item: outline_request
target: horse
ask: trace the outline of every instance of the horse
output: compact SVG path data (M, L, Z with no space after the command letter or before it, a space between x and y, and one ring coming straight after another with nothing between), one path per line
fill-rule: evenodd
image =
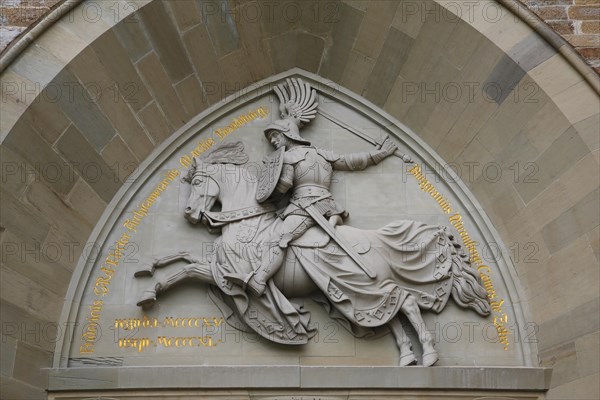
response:
M179 283L192 280L210 284L211 297L224 314L228 323L241 330L254 331L271 341L288 344L305 344L317 331L309 324L310 314L290 299L309 296L320 292L320 302L330 309L330 313L356 336L366 336L368 331L386 325L393 334L400 353L399 366L417 365L411 342L402 326L399 317L403 313L415 330L423 350L421 365L430 367L439 360L432 336L426 328L421 313L421 309L441 312L450 297L462 308L471 308L482 316L488 316L491 310L483 283L452 235L446 233L445 227L433 226L413 221L396 221L377 231L368 231L342 225L335 226L336 233L348 240L375 274L375 278L369 278L332 240L320 227L313 227L289 245L284 263L267 285L266 293L259 297L248 293L241 287L230 283L223 275L234 272L247 274L255 270L266 247L275 245L264 241L280 228L282 221L277 215L275 206L269 203L259 203L255 197L259 181L249 172L248 157L241 142L219 146L207 156L195 158L185 179L192 187L184 212L185 219L194 224L203 223L211 232L220 231L221 235L215 242L215 250L205 264L188 253L180 253L161 258L135 273L135 277L153 276L154 270L177 261L189 263L164 279L155 281L142 294L137 306L151 307L159 295ZM221 211L212 211L218 202L221 207Z

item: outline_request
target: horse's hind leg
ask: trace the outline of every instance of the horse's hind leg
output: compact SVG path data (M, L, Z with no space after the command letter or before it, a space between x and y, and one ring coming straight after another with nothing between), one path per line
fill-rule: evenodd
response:
M412 350L412 345L410 339L403 328L401 323L399 317L391 319L388 326L391 330L395 338L398 347L400 352L399 366L407 366L416 364L417 361Z
M422 318L418 304L412 295L408 295L401 307L402 312L406 315L418 334L419 340L423 347L423 366L431 366L437 362L439 358L437 351L434 349L432 336L426 328L425 324Z
M155 259L153 263L142 268L134 273L134 277L153 276L154 272L156 268L161 268L172 263L179 261L186 261L191 264L194 263L199 263L199 261L192 257L190 253L186 252L179 252L179 253L160 258L161 259Z
M167 290L171 287L182 282L192 280L198 280L205 283L211 284L215 284L209 265L194 263L185 266L180 270L169 276L165 280L160 280L148 289L144 291L141 298L136 305L150 307L156 300L157 295Z

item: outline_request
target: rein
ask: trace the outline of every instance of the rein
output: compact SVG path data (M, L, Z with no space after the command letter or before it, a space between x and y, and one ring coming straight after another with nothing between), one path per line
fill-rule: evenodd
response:
M272 205L269 204L265 206L260 205L247 207L236 210L222 212L200 211L207 219L212 227L220 227L232 222L238 221L276 211L276 208Z
M201 220L205 219L208 224L211 228L219 228L229 223L239 221L253 217L276 211L276 208L271 204L253 206L245 207L240 209L221 212L206 211L206 199L208 199L208 183L205 186L204 200L205 199L204 203L200 209ZM203 175L203 176L214 181L214 179L207 175Z

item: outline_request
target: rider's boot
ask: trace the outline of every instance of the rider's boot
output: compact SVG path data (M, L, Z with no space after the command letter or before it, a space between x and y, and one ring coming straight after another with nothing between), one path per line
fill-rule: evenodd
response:
M287 247L288 240L283 240L279 244L269 248L267 252L263 253L261 264L256 271L254 271L247 275L238 274L234 273L230 274L226 274L223 276L231 282L240 286L254 295L258 297L262 296L265 292L266 288L266 283L277 271L283 263L285 253L284 248ZM280 246L286 246L283 248Z

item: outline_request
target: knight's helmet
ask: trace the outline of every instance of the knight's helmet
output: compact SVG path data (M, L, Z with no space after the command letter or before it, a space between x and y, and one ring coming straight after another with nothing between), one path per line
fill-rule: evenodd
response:
M268 125L264 130L265 136L269 139L269 133L275 131L281 133L288 138L296 142L306 145L310 145L309 141L301 137L299 133L299 126L294 123L291 119L279 119Z
M311 88L309 84L304 82L299 78L288 78L285 83L279 84L273 88L278 97L280 103L279 107L281 118L268 125L264 131L265 135L269 140L269 134L274 131L279 132L288 138L298 143L310 146L310 142L300 136L300 128L314 119L317 113L316 91Z

